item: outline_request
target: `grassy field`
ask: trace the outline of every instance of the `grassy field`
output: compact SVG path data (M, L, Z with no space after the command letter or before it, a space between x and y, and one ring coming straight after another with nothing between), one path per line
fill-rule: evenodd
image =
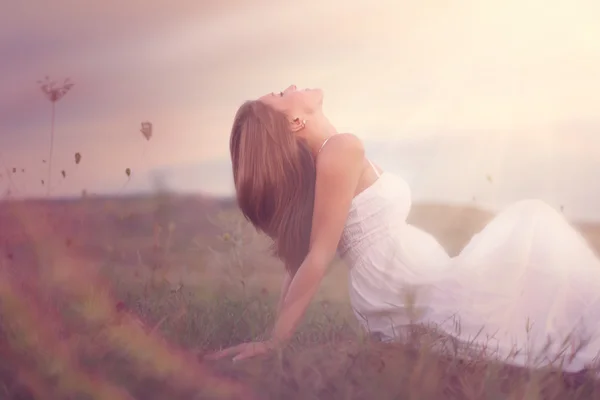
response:
M225 346L262 337L272 325L283 267L268 254L268 241L256 234L241 218L230 200L160 194L151 198L107 198L91 197L70 201L0 202L0 398L25 399L342 399L600 399L600 390L595 382L584 374L567 376L553 371L525 371L482 360L465 362L452 357L435 356L424 343L380 344L364 336L357 327L346 300L346 269L338 262L334 263L292 344L277 354L234 364L227 360L203 362L202 355ZM415 205L409 221L433 233L453 255L493 216L481 210L430 204ZM578 224L590 242L600 251L600 227ZM421 340L429 335L418 332Z

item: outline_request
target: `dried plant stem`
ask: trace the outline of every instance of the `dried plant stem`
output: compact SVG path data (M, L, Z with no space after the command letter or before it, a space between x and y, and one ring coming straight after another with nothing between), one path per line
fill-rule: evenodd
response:
M73 87L73 83L69 79L65 79L64 83L59 86L47 76L42 80L38 81L41 90L47 98L52 104L51 122L50 141L50 147L48 165L47 190L47 196L50 195L52 187L52 167L53 161L54 139L55 117L55 108L56 102L62 99L70 90Z
M51 191L52 179L52 168L53 160L54 140L54 136L55 114L55 108L56 102L52 102L51 123L50 142L48 166L47 189L47 195L49 196Z

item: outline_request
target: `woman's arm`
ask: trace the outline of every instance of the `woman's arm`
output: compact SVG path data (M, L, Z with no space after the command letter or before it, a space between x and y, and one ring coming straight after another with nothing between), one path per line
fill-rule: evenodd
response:
M364 156L364 149L359 139L352 135L342 134L332 138L321 154L317 167L317 173L314 210L309 253L291 281L283 302L282 308L272 334L272 340L277 343L286 341L292 336L296 327L317 290L329 264L333 260L362 171Z
M321 152L317 165L317 173L313 219L309 251L307 256L295 274L290 280L287 290L282 290L282 299L278 317L270 340L251 343L243 343L218 352L208 356L209 359L216 359L227 356L233 356L234 362L268 352L273 346L286 341L292 336L309 303L316 292L329 264L333 260L362 171L364 156L364 149L359 139L350 134L340 134L331 139L325 149Z
M293 277L287 268L286 269L285 274L283 280L279 299L277 309L277 315L280 315L283 307L284 301L285 298L288 292L289 287Z

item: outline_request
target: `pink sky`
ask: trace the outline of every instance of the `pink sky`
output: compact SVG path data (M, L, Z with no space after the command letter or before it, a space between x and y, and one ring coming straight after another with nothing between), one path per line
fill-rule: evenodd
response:
M260 1L249 2L179 1L109 1L88 3L60 0L44 6L29 0L11 3L0 27L0 154L8 167L26 168L26 173L13 176L21 195L44 194L39 180L44 178L49 136L50 106L34 83L47 74L59 81L68 76L76 83L72 91L57 104L54 194L73 194L81 191L126 193L151 187L151 171L164 171L175 189L231 193L227 147L231 118L243 100L293 84L322 88L325 92L325 110L340 130L353 132L365 140L372 159L410 179L416 198L468 202L474 197L494 208L523 197L540 197L556 205L563 204L578 218L598 218L600 134L600 4L591 0L568 1L510 0L501 2L429 0L418 2L340 0L292 2ZM154 137L147 143L138 130L142 120L154 122ZM83 154L82 164L74 168L73 153ZM124 169L131 168L134 176L127 185ZM486 173L495 176L494 185L485 180ZM61 168L67 171L68 179L59 178ZM0 178L0 189L9 183Z

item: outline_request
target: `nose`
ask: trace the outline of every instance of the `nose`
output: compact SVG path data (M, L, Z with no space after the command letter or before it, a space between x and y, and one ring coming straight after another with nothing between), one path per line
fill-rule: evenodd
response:
M285 90L288 91L295 91L297 90L296 85L291 85Z

